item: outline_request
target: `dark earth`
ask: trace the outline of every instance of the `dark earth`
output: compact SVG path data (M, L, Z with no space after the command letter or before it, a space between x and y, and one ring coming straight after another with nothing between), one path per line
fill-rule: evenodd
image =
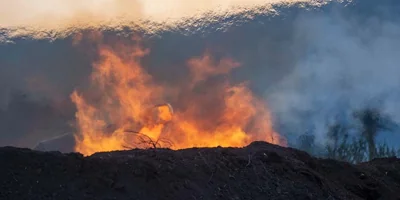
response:
M341 199L400 199L400 159L394 158L376 159L370 162L355 165L328 159L320 159L312 157L306 153L295 149L282 147L262 142L255 142L244 148L195 148L175 151L167 149L134 150L102 153L98 153L88 157L84 157L77 153L64 154L57 152L43 152L11 147L0 147L0 199L8 199L17 200L30 199L34 200L49 199L59 200L68 199L74 200L85 199L141 199L145 200L158 199L172 199L193 200L208 199L251 200L279 199L283 200L320 199L328 200Z

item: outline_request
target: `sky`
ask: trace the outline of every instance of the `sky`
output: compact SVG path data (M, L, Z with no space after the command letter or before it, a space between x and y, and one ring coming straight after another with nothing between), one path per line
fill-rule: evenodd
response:
M161 81L171 82L182 76L180 68L188 58L203 53L206 49L222 56L229 56L242 63L244 67L235 71L233 75L236 80L250 80L252 90L264 98L274 118L276 129L294 140L308 130L313 130L319 143L325 143L327 124L332 123L336 116L348 116L350 112L370 105L377 106L395 121L400 122L399 90L400 58L400 16L396 10L400 9L400 2L393 0L314 1L242 0L195 1L165 0L162 5L156 0L119 1L115 0L88 1L66 0L9 1L0 0L0 131L0 145L31 147L39 141L70 131L69 124L73 122L74 108L68 97L75 88L85 85L91 71L92 55L84 54L72 44L76 35L86 30L98 30L111 37L120 33L139 33L145 35L147 45L151 47L151 52L144 60L146 68ZM381 133L378 139L396 145L400 138L398 131L393 133Z

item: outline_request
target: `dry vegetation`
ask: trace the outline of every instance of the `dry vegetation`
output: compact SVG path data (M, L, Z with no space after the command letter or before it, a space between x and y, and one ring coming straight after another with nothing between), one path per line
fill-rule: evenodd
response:
M354 119L358 122L360 126L356 126L355 124L347 125L337 123L330 126L327 135L329 139L330 143L325 146L325 149L318 148L315 144L315 137L311 134L305 134L300 137L298 148L308 152L309 153L318 156L354 163L359 163L374 159L375 158L394 157L400 155L400 149L397 149L390 147L385 143L377 143L376 138L378 133L383 130L388 131L394 131L398 126L388 117L384 115L377 109L368 108L354 113ZM358 134L350 134L351 131Z

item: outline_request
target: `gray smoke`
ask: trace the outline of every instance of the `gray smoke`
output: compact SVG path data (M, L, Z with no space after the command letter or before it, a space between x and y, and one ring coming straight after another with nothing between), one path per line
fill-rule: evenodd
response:
M376 1L372 8L380 9L380 13L364 16L356 12L348 14L346 9L333 9L329 12L308 14L300 16L296 19L292 47L301 54L296 61L292 72L287 74L284 78L266 92L266 98L277 119L284 123L284 129L288 132L294 132L294 135L303 134L309 131L315 134L318 144L326 144L327 125L334 123L338 119L351 120L351 112L371 106L377 107L384 113L388 115L396 122L400 122L400 107L399 103L400 91L399 67L400 59L400 18L386 7ZM390 138L399 138L395 135L389 135ZM389 5L390 6L398 6L397 2ZM394 142L389 145L398 145Z
M182 69L189 58L203 54L206 49L211 50L213 54L221 57L228 56L242 63L243 67L234 71L233 76L237 81L250 80L252 89L258 94L264 96L272 112L277 130L291 138L295 138L306 131L312 129L320 144L326 143L326 126L339 116L345 121L353 110L370 105L377 105L395 120L400 122L398 101L400 97L398 90L400 83L398 76L400 70L397 66L400 60L400 35L399 16L400 2L392 0L361 0L350 2L332 2L319 8L296 5L288 7L282 6L275 7L275 14L259 14L244 22L240 16L223 19L215 22L192 27L195 31L190 34L178 28L160 33L155 37L146 38L146 44L151 48L151 52L143 61L149 72L154 75L157 81L179 84L179 79L185 76ZM32 147L40 141L73 130L69 123L74 117L74 107L69 100L69 96L74 88L84 86L91 71L91 64L94 59L93 55L84 53L72 45L73 36L49 41L45 39L12 38L12 43L0 44L0 145L10 145ZM119 31L110 31L104 34L115 37ZM227 29L225 24L231 24Z

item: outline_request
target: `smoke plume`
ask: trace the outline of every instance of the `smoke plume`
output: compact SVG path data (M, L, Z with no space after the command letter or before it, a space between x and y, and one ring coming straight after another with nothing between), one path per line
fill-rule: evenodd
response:
M352 111L369 105L378 106L395 120L400 122L398 101L400 97L398 90L400 83L399 75L400 48L399 1L394 0L322 1L281 1L241 0L197 1L169 0L161 5L155 5L157 1L82 1L42 0L33 2L0 0L0 82L1 124L0 145L30 146L43 139L59 134L55 130L65 129L68 120L73 119L74 107L68 100L71 93L76 87L85 85L94 59L92 55L83 54L73 45L81 32L94 29L105 33L105 37L122 32L139 32L158 37L147 37L147 44L151 50L148 56L143 58L143 66L160 82L178 82L183 75L181 66L194 55L200 55L208 49L218 57L230 57L240 62L243 67L233 72L232 77L239 81L249 80L251 89L264 97L273 116L274 125L281 134L296 137L311 129L320 144L326 143L326 127L339 117L346 121ZM48 119L34 125L26 126L34 118ZM14 94L16 90L25 93L29 98ZM53 125L44 132L45 124ZM25 115L29 106L31 114ZM284 6L274 4L284 2Z
M89 28L92 29L119 29L126 27L133 29L141 29L151 34L161 30L166 30L175 28L197 26L203 26L198 21L199 18L207 18L210 22L231 16L236 16L240 13L246 18L251 18L256 14L268 12L273 12L273 5L280 4L290 5L290 4L302 2L315 5L321 5L321 2L309 0L206 0L196 1L174 0L166 0L161 3L157 0L90 0L86 1L72 0L41 0L29 2L21 0L10 1L8 0L0 0L0 28L6 28L4 37L0 37L0 41L7 42L11 38L24 36L38 39L43 38L52 39L65 37L77 31Z
M310 13L299 16L295 21L294 36L290 45L301 54L297 58L292 72L286 74L282 80L278 82L266 92L266 99L274 112L277 120L284 124L284 129L288 132L293 132L296 136L309 132L314 133L319 144L325 144L327 140L327 126L340 120L349 120L353 123L351 115L354 111L372 106L378 108L398 123L400 119L398 102L399 96L400 79L398 79L400 59L399 55L400 51L400 18L393 13L389 6L398 7L399 3L374 3L367 1L363 3L361 1L355 6L359 9L368 4L375 5L369 10L365 9L362 13L354 12L353 8L334 9L323 13Z

